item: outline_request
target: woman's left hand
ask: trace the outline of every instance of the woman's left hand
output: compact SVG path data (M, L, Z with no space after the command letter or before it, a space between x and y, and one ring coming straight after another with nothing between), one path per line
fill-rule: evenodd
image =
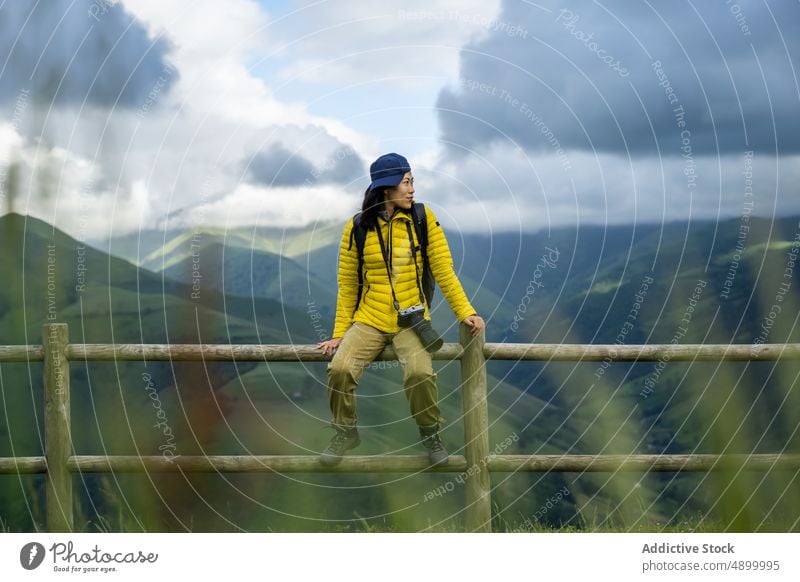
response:
M479 334L481 330L485 328L485 322L480 316L476 315L470 315L462 321L473 329L471 329L471 333L474 337Z

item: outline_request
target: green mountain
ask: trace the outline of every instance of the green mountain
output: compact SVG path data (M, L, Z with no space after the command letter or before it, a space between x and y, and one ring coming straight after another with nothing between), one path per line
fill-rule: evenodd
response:
M323 316L327 322L319 339L329 338L335 313L338 249L343 225L337 222L283 229L264 227L231 229L227 230L208 227L195 230L146 231L114 239L101 245L112 253L133 263L164 274L168 279L189 284L199 276L204 282L227 295L263 297L306 311L310 310ZM474 306L482 313L493 313L496 318L509 319L511 314L500 289L498 293L485 285L486 274L476 272L470 275L462 274L462 283L466 289L478 290L471 298ZM447 341L457 341L458 332L449 307L439 291L434 302L434 323L438 325ZM461 268L459 255L453 262Z
M191 256L194 247L216 243L228 247L233 247L291 258L301 257L321 248L337 245L341 236L343 225L336 222L316 223L309 227L241 227L226 229L206 226L194 229L147 230L111 239L100 246L108 246L108 252L154 271L161 271Z
M308 310L317 304L325 307L324 314L334 315L330 306L335 306L336 289L316 274L309 272L292 259L264 251L256 251L234 246L224 246L215 241L197 247L192 254L182 256L162 271L164 275L176 281L190 283L196 279L202 281L229 296L251 297L261 297L275 300L296 309Z

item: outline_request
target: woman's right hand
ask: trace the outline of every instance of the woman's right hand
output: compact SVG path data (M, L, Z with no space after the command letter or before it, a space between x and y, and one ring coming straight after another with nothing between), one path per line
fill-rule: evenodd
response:
M342 340L342 338L334 338L329 340L323 341L318 343L317 346L325 355L332 354L338 347Z

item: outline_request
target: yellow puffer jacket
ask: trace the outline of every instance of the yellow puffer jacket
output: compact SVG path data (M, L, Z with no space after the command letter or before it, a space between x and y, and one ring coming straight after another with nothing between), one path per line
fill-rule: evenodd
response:
M364 249L364 269L362 298L356 311L358 288L358 257L355 239L348 251L354 218L350 217L344 229L339 250L338 275L338 294L333 338L341 338L354 322L359 321L388 333L394 333L401 329L397 324L397 312L394 307L387 271L382 255L377 233L374 229L367 232ZM420 291L415 281L416 273L406 224L410 224L414 247L418 244L410 212L398 208L389 221L379 215L377 220L391 260L392 280L400 308L406 308L420 303ZM455 273L451 253L443 230L430 208L426 205L428 232L428 256L431 270L437 284L459 321L477 313L470 303ZM423 264L422 256L418 253L417 260L421 285ZM424 317L430 321L429 309L426 304Z

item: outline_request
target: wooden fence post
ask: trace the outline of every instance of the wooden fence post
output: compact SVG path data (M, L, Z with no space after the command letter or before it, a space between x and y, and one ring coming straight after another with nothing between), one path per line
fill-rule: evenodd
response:
M484 351L485 335L484 329L476 336L472 336L470 327L461 322L460 327L460 342L463 348L461 359L462 396L464 415L465 453L467 464L467 478L465 482L465 528L467 532L491 532L491 482L488 464L489 447L488 424L487 385Z
M45 455L47 468L46 487L46 508L47 530L51 532L73 532L73 512L72 479L67 464L68 459L72 452L70 417L69 366L65 351L68 343L68 325L61 323L43 325L45 413L44 425L45 441Z

